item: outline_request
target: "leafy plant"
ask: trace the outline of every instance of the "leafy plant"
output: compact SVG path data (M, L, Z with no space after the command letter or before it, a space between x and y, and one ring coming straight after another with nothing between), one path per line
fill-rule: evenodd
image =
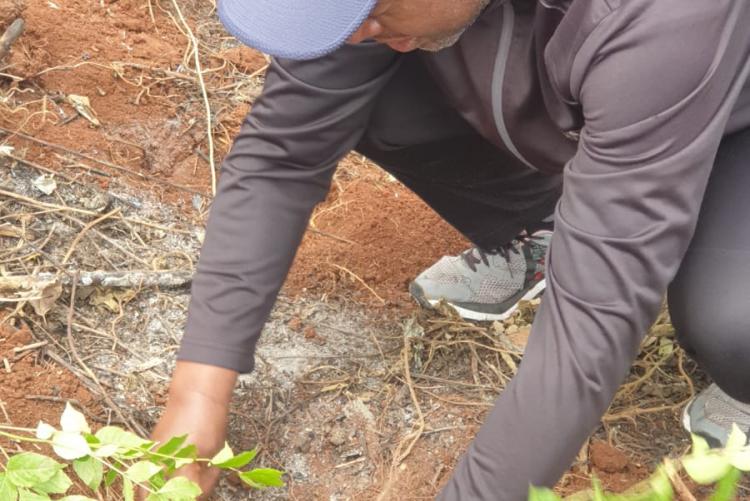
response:
M593 491L589 499L596 501L670 501L674 498L675 484L679 483L681 488L685 488L679 481L679 472L682 468L692 480L701 485L716 485L709 501L727 501L735 499L738 485L743 472L750 472L750 448L747 436L734 424L725 448L712 450L705 439L697 435L692 435L692 449L690 454L678 460L667 460L645 484L645 488L629 494L612 494L604 492L598 480L594 479ZM531 486L528 497L529 501L561 501L562 499L549 489Z
M136 485L147 491L146 501L186 501L195 499L202 493L198 485L184 477L172 476L176 470L188 464L201 463L236 473L243 482L253 488L280 487L284 485L281 472L275 469L259 468L243 471L244 467L255 459L257 450L247 451L235 455L228 444L212 458L200 458L194 445L185 444L187 436L174 437L163 443L147 440L116 426L106 426L92 433L84 415L67 404L61 417L59 429L40 421L36 429L22 428L0 425L0 436L14 441L49 445L62 462L39 452L23 452L8 456L0 476L0 501L45 501L55 498L65 501L97 501L93 498L79 495L66 495L73 483L68 474L71 470L94 493L110 489L119 477L121 484L122 497L127 501L133 501Z

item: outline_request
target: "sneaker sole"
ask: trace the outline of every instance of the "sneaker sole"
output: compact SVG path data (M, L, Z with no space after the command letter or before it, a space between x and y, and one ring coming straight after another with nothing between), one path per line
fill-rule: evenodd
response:
M497 314L480 312L468 309L454 304L448 301L445 302L454 309L462 318L477 321L501 321L510 317L517 309L520 301L527 301L535 298L541 294L546 287L546 280L542 279L537 283L525 294L521 298L521 299L504 312ZM410 291L417 303L424 307L433 308L441 302L441 300L432 299L428 299L418 293L410 286Z
M694 398L688 402L683 409L682 414L682 419L681 419L683 428L690 434L695 434L706 440L711 448L722 448L723 446L722 440L714 436L707 432L694 431L691 423L690 410L696 399Z
M687 432L691 434L693 433L689 414L689 410L693 403L694 403L694 399L692 399L684 406L682 413L682 426Z

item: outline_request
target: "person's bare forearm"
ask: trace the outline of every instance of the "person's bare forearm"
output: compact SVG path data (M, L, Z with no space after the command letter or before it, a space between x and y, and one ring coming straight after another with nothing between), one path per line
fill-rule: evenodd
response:
M188 399L200 398L209 402L214 405L228 406L231 400L232 394L238 375L236 371L215 366L187 361L177 361L169 391L170 402L181 403Z
M210 365L187 361L178 361L174 371L166 407L152 434L152 440L162 443L176 436L187 435L187 442L196 446L200 457L211 457L219 451L225 442L231 400L238 373L232 370ZM210 468L203 464L193 464L180 469L178 473L197 483L206 496L210 493L218 480L220 472L217 468Z

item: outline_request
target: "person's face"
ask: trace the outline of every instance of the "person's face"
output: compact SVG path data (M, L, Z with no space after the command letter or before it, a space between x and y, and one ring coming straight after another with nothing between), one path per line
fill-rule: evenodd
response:
M350 38L349 43L358 43L367 39L372 39L385 44L400 52L406 52L418 49L436 51L454 44L465 30L477 17L490 0L380 0L370 16Z

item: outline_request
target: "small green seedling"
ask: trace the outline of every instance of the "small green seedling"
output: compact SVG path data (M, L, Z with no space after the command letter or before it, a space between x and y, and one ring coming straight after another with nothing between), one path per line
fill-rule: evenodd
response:
M610 494L603 491L598 481L594 479L593 492L591 498L595 501L671 501L675 498L672 479L677 478L681 467L692 480L701 485L715 485L710 501L728 501L736 499L737 488L743 472L750 472L750 447L745 433L734 424L725 448L719 449L711 449L705 439L697 435L692 435L693 446L690 454L679 460L666 460L649 480L645 490L632 494ZM549 489L539 488L531 486L528 497L529 501L562 501L562 499Z
M97 496L103 492L103 499L109 499L113 484L120 478L122 498L126 501L133 501L136 487L142 488L147 494L146 501L181 501L194 500L202 493L198 485L184 477L172 476L177 469L189 464L199 463L234 472L246 484L253 488L283 487L282 471L266 468L242 470L256 458L257 450L241 452L235 455L228 444L212 458L200 458L194 445L186 444L186 436L175 437L163 443L151 441L116 426L106 426L93 433L82 414L67 403L60 421L60 429L40 421L36 429L22 428L0 425L0 436L21 443L48 444L61 461L38 452L25 452L9 455L2 451L7 460L0 475L0 501L43 501L55 499L67 501L96 501L95 497L67 494L73 484L69 475L71 471Z

